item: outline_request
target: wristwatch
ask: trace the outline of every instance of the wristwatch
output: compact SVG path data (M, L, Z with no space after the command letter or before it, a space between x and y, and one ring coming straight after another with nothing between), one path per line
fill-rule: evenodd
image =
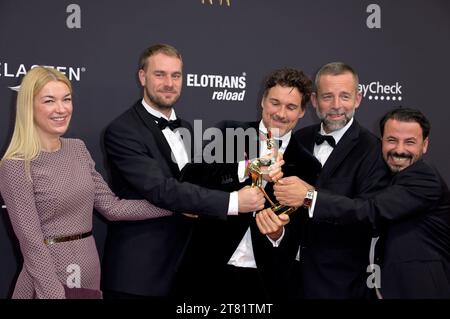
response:
M304 199L303 206L305 208L310 208L312 204L314 197L314 195L315 189L309 189L306 194Z

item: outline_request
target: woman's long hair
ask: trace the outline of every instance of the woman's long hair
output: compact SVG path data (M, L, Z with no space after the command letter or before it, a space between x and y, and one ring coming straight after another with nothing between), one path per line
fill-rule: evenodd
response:
M2 159L2 160L21 160L25 161L25 168L29 173L29 168L30 162L38 156L41 150L40 140L35 126L34 117L34 100L36 96L49 81L60 81L66 84L72 94L72 87L70 82L66 76L55 69L41 67L39 66L32 69L24 76L18 93L16 107L16 114L14 130L10 143Z

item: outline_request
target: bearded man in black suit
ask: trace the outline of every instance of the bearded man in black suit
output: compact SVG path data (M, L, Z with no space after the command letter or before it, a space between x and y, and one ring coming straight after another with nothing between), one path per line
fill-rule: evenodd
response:
M379 123L382 137L382 151L384 159L393 174L389 186L367 200L351 199L326 190L320 191L315 204L321 203L322 209L314 212L313 220L326 220L343 225L358 222L363 222L380 230L380 236L377 245L374 272L368 283L378 289L379 298L409 299L450 298L450 192L445 182L435 168L425 162L422 157L427 151L429 142L430 124L427 118L418 110L407 108L396 108L386 114ZM305 182L303 189L297 188L297 201L286 198L286 202L297 206L311 186Z

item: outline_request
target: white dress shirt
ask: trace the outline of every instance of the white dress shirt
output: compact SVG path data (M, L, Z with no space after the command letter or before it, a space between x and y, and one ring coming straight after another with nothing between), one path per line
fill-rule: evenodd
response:
M228 262L229 265L240 267L253 268L257 268L254 256L251 235L250 227L249 227L243 237L235 251ZM280 152L284 152L290 140L292 133L290 130L288 133L280 137L279 140L281 140L281 145L278 150ZM245 180L248 176L244 176L245 168L245 162L241 161L239 164L239 178L241 182ZM269 152L267 148L267 142L260 140L259 157L263 156ZM261 120L259 125L259 129L261 133L267 134L267 129ZM281 241L281 237L276 243L276 244L272 241L275 246ZM263 180L263 187L265 187L267 182ZM254 211L253 215L254 217L256 213Z
M315 144L314 149L314 155L319 161L323 167L331 154L334 148L329 145L327 141L325 141L319 145ZM353 123L353 117L344 127L338 130L334 131L330 133L326 133L323 128L323 124L321 124L320 135L328 135L333 137L335 141L336 145L337 145L342 137ZM309 215L312 219L315 206L317 195L317 191L315 191L313 200L311 206L308 210L309 211Z
M168 126L161 131L165 137L165 138L169 145L176 162L178 166L180 171L182 170L185 165L189 162L189 158L182 139L180 133L177 131L172 131ZM174 108L172 108L170 117L168 118L162 113L148 105L144 99L142 99L142 103L147 112L158 118L163 118L167 120L175 120L177 119Z

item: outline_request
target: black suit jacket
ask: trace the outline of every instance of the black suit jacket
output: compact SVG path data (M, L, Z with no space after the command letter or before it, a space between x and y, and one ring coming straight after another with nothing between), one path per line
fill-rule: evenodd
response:
M145 109L139 100L135 105L120 116L107 127L104 139L107 156L110 167L113 189L119 197L130 199L146 199L157 206L179 213L185 212L202 214L214 217L225 218L228 208L229 194L222 191L210 190L188 183L180 183L178 179L180 174L177 164L171 160L171 150L165 138L152 117ZM192 220L175 213L174 216L135 222L119 222L109 223L103 260L102 287L108 289L131 294L150 296L162 296L170 294L175 274L191 233ZM191 126L182 120L182 126L192 131Z
M296 254L300 242L300 296L306 298L332 298L336 299L351 298L368 298L370 293L366 283L367 274L366 269L369 263L369 252L373 229L369 224L359 222L343 225L327 221L317 222L307 218L295 218L286 228L286 240L283 239L281 247L288 252L291 259ZM315 184L318 194L314 210L314 214L333 208L325 206L321 200L322 189L352 198L366 198L376 191L387 185L389 172L382 158L380 142L372 133L362 127L355 120L343 136L332 152L322 169ZM315 143L314 139L315 135L321 129L319 124L300 129L293 137L307 149L313 152Z
M268 239L259 232L253 214L240 214L236 216L229 216L226 222L199 218L196 224L190 250L191 256L191 263L185 267L202 275L194 276L190 272L186 275L197 278L194 293L206 297L210 297L214 290L221 289L216 286L220 272L225 266L235 251L248 228L250 227L252 240L253 252L262 284L266 290L265 294L269 297L273 297L273 292L278 289L279 274L274 274L279 268L277 254L278 250L274 248ZM240 143L235 139L234 150L235 158L233 163L223 164L197 164L183 169L182 178L209 188L224 189L231 191L237 190L251 183L250 178L240 184L237 174L238 168L238 161L245 159L240 157L244 152L239 153L236 148L237 145L244 145L246 154L250 154L249 144L254 143L258 155L260 142L257 135L252 137L246 136L245 143ZM283 155L285 163L282 168L285 176L297 175L310 183L314 183L321 166L311 153L292 138ZM217 126L223 133L228 128L241 128L245 131L250 128L259 131L259 122L222 121ZM272 183L266 185L266 192L274 200ZM226 146L228 139L224 138L224 157L227 151ZM198 283L203 280L203 284Z
M437 171L422 160L420 160L393 176L390 186L378 193L373 197L367 200L354 200L323 191L321 200L328 208L315 213L314 219L331 220L341 224L353 223L359 221L374 225L381 230L377 251L378 261L381 265L381 291L384 298L450 298L450 194L447 186Z

